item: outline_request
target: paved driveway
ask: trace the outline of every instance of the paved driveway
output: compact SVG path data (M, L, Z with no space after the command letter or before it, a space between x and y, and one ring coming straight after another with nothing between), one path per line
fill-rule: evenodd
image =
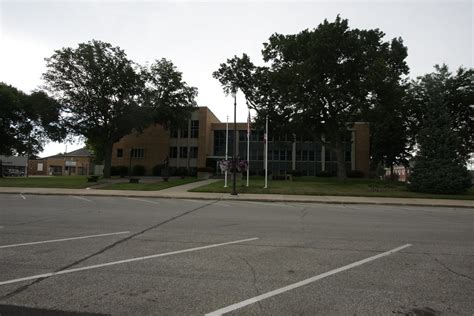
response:
M106 314L202 315L206 314L253 315L422 315L455 314L473 315L474 307L474 250L473 233L474 211L469 209L385 206L343 205L158 199L146 198L48 196L1 194L0 202L0 315L14 313L56 315L83 313Z

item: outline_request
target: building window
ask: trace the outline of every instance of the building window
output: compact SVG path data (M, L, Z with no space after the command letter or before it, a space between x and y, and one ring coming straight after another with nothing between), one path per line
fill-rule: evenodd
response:
M187 126L181 129L180 137L183 138L188 138L188 128Z
M198 138L199 136L199 121L197 120L192 120L191 123L191 132L190 137L193 138Z
M187 147L180 147L179 154L180 152L180 158L187 158L188 154L188 150Z
M172 158L177 158L177 147L170 147L170 152L169 157Z
M178 129L177 129L173 127L171 127L170 130L170 138L178 138Z
M308 152L307 150L303 150L302 153L302 159L300 160L304 161L307 161L308 159Z
M314 151L313 150L309 150L309 156L308 160L310 161L314 161Z
M197 158L198 152L198 147L190 147L189 150L189 158Z
M244 142L242 141L247 141L247 131L240 130L239 132L238 130L239 136L239 141Z
M132 148L131 151L131 155L129 155L133 158L144 158L144 149L142 148Z
M123 158L123 149L117 149L116 156L118 158Z
M225 155L226 147L226 141L225 137L226 135L226 131L224 130L215 130L214 133L214 155L217 156L223 156ZM233 150L233 132L229 131L228 148L228 155L232 156Z

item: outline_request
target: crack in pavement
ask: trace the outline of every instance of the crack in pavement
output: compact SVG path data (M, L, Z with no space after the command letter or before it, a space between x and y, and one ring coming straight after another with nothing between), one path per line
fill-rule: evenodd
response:
M252 281L254 289L257 295L255 296L259 296L261 294L256 284L257 283L256 274L254 267L248 262L248 260L243 257L241 257L239 256L240 259L246 263L246 264L250 269L253 276L253 280ZM258 301L257 304L259 307L261 313L265 312L264 311L263 306L262 306L260 301Z
M458 272L453 270L450 268L445 264L435 257L428 255L431 258L444 268L450 272L458 276L466 278L472 281L474 281L474 277L473 279L472 277Z
M218 202L218 200L215 200L187 211L170 218L164 221L158 223L142 230L129 236L119 240L85 257L63 267L53 272L56 273L68 269L89 259L115 247L116 246L125 242L135 237L143 234L151 230L159 227L177 219L187 215L198 210ZM41 282L44 280L49 278L49 277L45 277L39 278L28 284L22 286L0 297L0 299L7 299L17 295L26 290L32 286Z

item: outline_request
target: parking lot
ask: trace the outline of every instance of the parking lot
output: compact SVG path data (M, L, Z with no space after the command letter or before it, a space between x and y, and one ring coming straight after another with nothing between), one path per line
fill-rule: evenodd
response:
M81 314L188 315L427 315L453 314L472 315L474 308L474 244L473 237L474 209L464 209L394 206L338 205L302 203L275 203L108 197L54 196L0 194L0 314L71 315Z

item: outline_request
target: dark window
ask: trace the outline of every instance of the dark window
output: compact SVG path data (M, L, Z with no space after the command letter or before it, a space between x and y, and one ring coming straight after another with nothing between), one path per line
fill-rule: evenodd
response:
M347 162L351 162L352 158L351 160L352 157L351 156L351 151L346 151L345 154L345 161Z
M273 153L273 160L277 160L275 161L279 160L279 152L278 150L274 150Z
M180 147L180 151L179 149L180 154L180 158L187 158L188 154L188 150L187 147Z
M170 130L170 138L178 138L178 129L177 129L173 127L171 127Z
M177 147L170 147L170 155L169 153L170 158L177 158Z
M188 128L187 126L181 129L181 133L180 137L183 138L188 138Z
M325 154L325 161L327 162L332 161L332 156L334 155L332 155L330 150L326 147Z
M190 158L197 158L198 152L198 147L190 147L189 150L189 154Z
M300 160L304 161L307 161L308 159L308 152L307 150L303 150L302 153L302 159Z
M292 151L291 150L287 150L287 159L288 161L292 161Z
M247 141L247 132L245 131L240 130L239 132L238 130L239 136L239 141Z
M131 151L131 155L129 155L133 158L144 158L144 149L142 148L132 148Z
M191 123L191 133L190 137L193 138L198 138L199 136L199 121L197 120L192 120Z
M307 160L311 161L314 161L314 151L313 150L309 150L309 159Z
M280 160L282 161L286 160L285 156L285 152L286 151L282 150L280 152Z
M116 156L118 158L123 158L123 149L117 149Z
M223 156L225 155L226 147L226 142L225 138L226 134L226 130L215 130L214 133L214 155L219 156ZM228 155L232 155L233 151L233 131L229 130L228 149Z

